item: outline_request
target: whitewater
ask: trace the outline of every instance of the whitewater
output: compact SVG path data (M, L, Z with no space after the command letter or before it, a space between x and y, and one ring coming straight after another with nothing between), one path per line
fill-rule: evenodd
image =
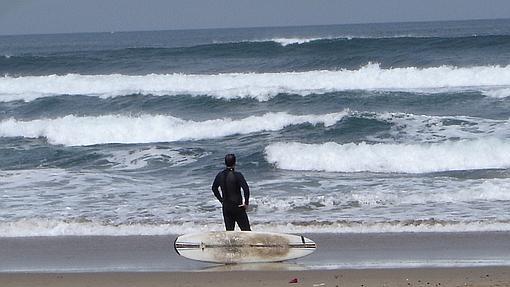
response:
M475 90L483 92L489 96L502 97L502 93L507 94L510 83L510 66L493 66L461 67L445 66L426 68L413 67L382 69L379 64L369 64L356 70L319 71L268 73L240 73L207 75L191 74L153 74L132 76L119 74L101 75L84 75L76 74L20 77L3 76L0 80L0 100L5 101L23 100L30 101L38 98L59 95L84 95L102 97L111 97L135 94L158 95L177 95L208 96L222 99L253 98L263 102L279 94L295 94L303 96L311 94L320 94L350 90L381 90L435 92Z
M351 143L342 145L332 142L316 145L296 143L276 143L269 146L265 149L268 161L273 163L280 168L294 170L310 170L334 172L383 172L420 173L461 170L488 169L504 169L510 167L510 141L486 138L470 141L444 142L440 143L424 144L369 144L363 143L355 144ZM302 156L295 158L294 154L301 154Z
M237 120L229 118L216 119L199 122L184 120L170 116L160 115L143 115L135 117L112 115L93 117L78 117L70 115L62 118L50 119L40 119L32 121L21 121L10 119L0 122L0 136L11 137L21 136L34 138L45 137L51 144L78 145L89 145L111 143L135 143L168 142L190 140L212 139L231 135L256 133L256 132L281 130L287 126L307 123L313 125L321 124L325 126L331 126L344 117L348 112L340 112L323 115L292 115L285 113L270 113L259 116L252 116ZM82 128L77 130L77 126Z

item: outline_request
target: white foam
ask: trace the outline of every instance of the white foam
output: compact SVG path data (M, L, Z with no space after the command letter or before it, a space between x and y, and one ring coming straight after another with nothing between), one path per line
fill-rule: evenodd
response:
M494 88L496 89L491 89L483 91L482 93L486 96L494 98L501 98L499 99L510 97L510 88L499 88L501 89Z
M12 222L4 222L0 223L0 237L19 237L42 236L68 236L91 235L107 235L111 236L120 235L155 235L178 234L187 230L206 231L209 229L216 230L221 230L222 226L218 224L216 225L209 225L205 224L201 226L192 223L174 224L145 224L127 224L111 225L89 222L69 222L45 219L28 219Z
M112 97L137 93L157 95L185 95L200 96L205 95L217 98L228 99L251 97L261 101L267 100L281 93L304 95L349 90L385 90L442 92L452 90L485 90L493 85L502 88L510 86L510 66L482 66L461 68L449 66L426 68L418 68L414 67L383 69L377 64L369 64L357 70L317 71L269 73L238 73L207 75L173 74L153 74L136 76L115 74L105 75L81 75L77 74L16 77L5 76L0 78L0 101L24 100L28 101L41 97L60 95L84 95L104 97Z
M164 162L167 167L185 166L197 161L200 158L208 155L208 153L196 154L184 154L177 150L155 147L141 147L141 148L126 150L114 150L107 152L108 155L107 160L113 163L115 169L128 170L144 168L152 161Z
M430 178L416 177L406 177L405 179L373 178L361 180L357 180L349 176L344 180L339 179L332 175L320 181L320 186L306 186L306 184L294 184L296 192L285 193L274 186L269 187L270 194L260 194L249 201L256 211L258 219L265 218L272 220L283 219L289 214L293 214L293 220L301 219L305 220L311 216L316 220L329 220L332 214L339 216L345 216L344 212L350 208L360 208L355 215L350 215L350 219L366 218L365 212L369 212L370 208L375 207L380 208L380 212L376 216L398 219L423 213L402 209L406 206L410 208L415 205L433 207L435 213L444 214L442 210L446 209L450 212L455 213L454 209L460 210L469 214L469 218L485 218L494 214L498 214L505 206L504 202L510 202L510 180L505 178L481 179L464 179L459 181L446 177L437 177L431 182ZM479 212L478 207L491 204L491 212ZM264 186L254 185L254 190L264 190ZM288 180L281 184L288 182L292 185L292 181Z
M378 144L356 143L341 144L330 142L322 144L306 144L293 142L289 143L277 143L269 145L265 150L267 160L279 168L291 170L309 170L333 172L359 172L363 171L376 172L421 173L460 170L510 168L510 141L496 138L485 138L474 140L448 141L437 143L413 144Z
M438 206L447 203L451 203L457 205L462 202L468 203L472 206L483 205L490 202L495 211L497 201L510 201L510 181L507 179L477 179L457 181L451 179L437 178L431 183L424 183L422 179L409 179L404 188L398 184L393 185L386 182L382 182L368 186L364 185L359 186L349 193L344 193L336 197L328 194L327 199L324 204L325 208L334 208L341 204L345 204L349 202L354 202L361 206L375 206L384 207L408 205L419 205ZM482 218L485 217L476 211L469 211L465 208L460 208L474 218ZM329 204L329 201L333 201L334 205ZM331 190L326 188L323 190Z
M12 222L0 221L0 237L23 237L46 236L117 236L140 235L158 235L179 234L195 232L220 231L224 229L223 224L194 222L155 224L128 224L110 225L92 222L72 222L42 219L26 219ZM268 232L307 233L375 233L398 232L465 232L488 231L510 231L510 222L486 221L447 222L430 219L416 220L411 220L388 222L316 222L312 224L304 223L252 223L253 230L263 230Z
M271 38L255 39L236 41L213 41L214 44L241 43L253 43L274 42L284 47L290 45L299 44L297 45L308 43L313 41L333 39L350 39L350 36L343 37L279 37Z
M280 37L252 40L246 40L240 42L275 42L283 46L293 45L295 44L299 45L315 41L326 40L341 40L364 39L387 39L410 38L430 38L429 36L408 34L399 34L401 35L383 36L377 36L349 35L333 36L311 37ZM215 42L218 43L223 43L221 42ZM235 42L229 42L232 43L237 43Z
M384 138L379 138L372 136L367 138L376 141L390 142L397 139L401 142L411 143L414 142L436 142L454 139L479 139L480 135L504 138L510 138L509 119L499 120L465 116L437 116L419 115L407 113L369 113L351 112L352 115L391 123L391 133L394 137Z
M296 44L301 44L308 43L313 41L322 40L331 39L333 38L329 38L325 37L327 38L273 38L269 40L277 43L283 46L286 46Z
M115 143L134 143L167 142L186 140L196 140L216 138L238 134L246 134L264 131L275 131L283 129L287 126L307 123L315 125L320 124L327 126L333 125L347 115L347 111L320 115L293 115L285 113L268 113L261 116L252 116L237 120L229 118L216 119L198 122L189 120L184 120L170 116L160 115L144 115L136 117L117 115L109 115L93 117L78 117L71 115L54 119L41 119L29 121L21 121L14 119L5 120L0 122L0 137L25 137L32 138L45 137L51 144L61 144L70 146Z

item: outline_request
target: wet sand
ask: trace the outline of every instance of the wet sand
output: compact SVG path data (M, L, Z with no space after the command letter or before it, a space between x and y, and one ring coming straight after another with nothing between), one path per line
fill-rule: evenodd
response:
M395 233L373 234L305 234L318 243L318 250L310 256L283 263L261 264L218 265L192 261L177 255L173 249L175 235L161 236L89 236L0 238L0 286L242 286L246 287L255 286L409 286L510 286L510 232L473 232L469 233ZM298 283L288 283L295 278Z
M396 267L450 266L455 267L470 265L483 266L491 265L510 266L510 232L473 232L471 233L391 233L369 234L304 234L317 243L318 249L310 256L287 262L280 269L286 270L327 269L338 269ZM149 271L194 271L217 269L218 265L192 261L177 255L173 248L176 235L165 236L89 236L0 238L0 272L86 272Z

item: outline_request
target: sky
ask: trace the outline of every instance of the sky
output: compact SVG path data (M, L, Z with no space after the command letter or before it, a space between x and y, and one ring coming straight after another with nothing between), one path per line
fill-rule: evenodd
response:
M504 0L184 0L180 1L168 0L0 0L0 35L96 32L217 28L314 25L336 24L394 22L455 20L510 18L510 0Z

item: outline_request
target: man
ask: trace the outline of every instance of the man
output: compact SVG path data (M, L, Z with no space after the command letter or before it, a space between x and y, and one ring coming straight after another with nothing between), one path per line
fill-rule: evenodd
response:
M225 162L226 168L222 171L218 173L212 185L212 190L215 196L222 204L222 208L225 226L227 231L234 231L236 221L241 231L250 231L250 224L246 212L249 202L249 196L250 194L248 185L245 180L243 175L239 172L235 171L236 158L234 154L227 154L225 157ZM243 189L244 197L244 203L241 194L241 188ZM218 187L221 187L221 196L218 188Z

